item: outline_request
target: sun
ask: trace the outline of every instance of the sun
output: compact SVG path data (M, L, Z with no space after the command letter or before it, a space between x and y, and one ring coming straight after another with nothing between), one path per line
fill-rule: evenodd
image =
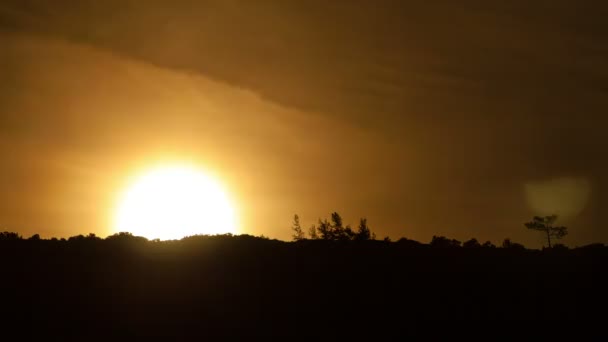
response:
M137 178L120 197L115 216L115 223L114 228L116 232L129 232L137 236L143 236L150 239L172 240L199 234L212 234L236 233L236 217L234 207L220 183L194 167L186 166L166 166L152 169Z

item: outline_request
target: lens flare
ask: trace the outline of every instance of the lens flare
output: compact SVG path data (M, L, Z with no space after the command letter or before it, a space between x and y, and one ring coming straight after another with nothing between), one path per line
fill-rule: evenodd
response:
M583 178L558 178L548 180L528 183L524 186L527 201L530 207L539 215L547 215L556 214L566 219L575 217L581 213L587 204L591 191L591 185L589 181Z

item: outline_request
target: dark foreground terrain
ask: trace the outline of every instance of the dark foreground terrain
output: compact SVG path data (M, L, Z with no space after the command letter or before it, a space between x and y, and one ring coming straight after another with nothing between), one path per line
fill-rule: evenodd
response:
M171 242L156 242L125 235L102 240L94 237L73 238L68 241L5 239L0 241L2 306L2 336L19 336L0 340L24 340L35 336L74 337L80 340L148 340L151 336L185 341L190 337L212 340L234 337L247 340L254 336L299 337L310 336L311 340L417 334L430 339L437 334L447 335L459 340L485 336L490 338L528 331L546 336L568 332L606 337L604 325L606 317L608 247L597 245L574 249L530 250L515 248L430 246L407 240L396 242L372 241L356 242L316 241L284 242L248 236L193 237ZM493 335L479 332L489 328Z

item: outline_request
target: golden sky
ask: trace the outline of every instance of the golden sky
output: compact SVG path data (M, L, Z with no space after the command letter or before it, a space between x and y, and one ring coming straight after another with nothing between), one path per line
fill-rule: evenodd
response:
M608 232L600 225L605 202L607 159L604 155L608 81L606 4L560 0L544 4L515 1L508 5L488 5L480 1L466 1L458 6L446 1L402 2L382 1L372 7L370 2L212 1L198 3L158 1L5 2L0 8L0 149L2 157L0 176L0 227L26 235L65 236L91 232L107 235L113 206L127 179L153 163L190 160L218 175L238 204L243 232L288 239L292 215L298 212L305 227L335 210L342 213L347 223L355 224L364 215L379 236L408 237L427 242L433 235L499 241L507 237L534 246L542 243L542 237L526 231L522 224L534 214L553 209L567 213L563 223L572 227L566 242L573 245L607 240Z

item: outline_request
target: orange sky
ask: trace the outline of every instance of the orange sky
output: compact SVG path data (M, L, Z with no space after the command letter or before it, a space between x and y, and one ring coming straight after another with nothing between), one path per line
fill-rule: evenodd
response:
M507 237L535 247L542 243L542 236L526 231L522 223L540 210L530 200L530 189L551 206L576 209L563 223L572 227L566 242L573 245L607 240L608 233L600 224L605 204L606 170L605 148L607 63L601 19L605 6L598 2L595 7L559 0L547 11L540 5L487 6L473 0L456 7L447 2L413 3L409 9L388 0L372 8L365 4L270 2L253 6L246 1L208 2L189 6L150 1L148 5L86 2L81 6L55 7L42 3L30 8L10 1L0 7L0 60L3 83L0 89L0 149L2 156L0 215L1 229L46 236L66 236L91 232L107 235L113 205L127 178L155 162L191 160L218 174L238 203L244 232L288 239L292 215L298 212L305 227L333 211L342 212L346 222L354 224L364 215L379 236L408 237L427 242L433 235L499 241Z

